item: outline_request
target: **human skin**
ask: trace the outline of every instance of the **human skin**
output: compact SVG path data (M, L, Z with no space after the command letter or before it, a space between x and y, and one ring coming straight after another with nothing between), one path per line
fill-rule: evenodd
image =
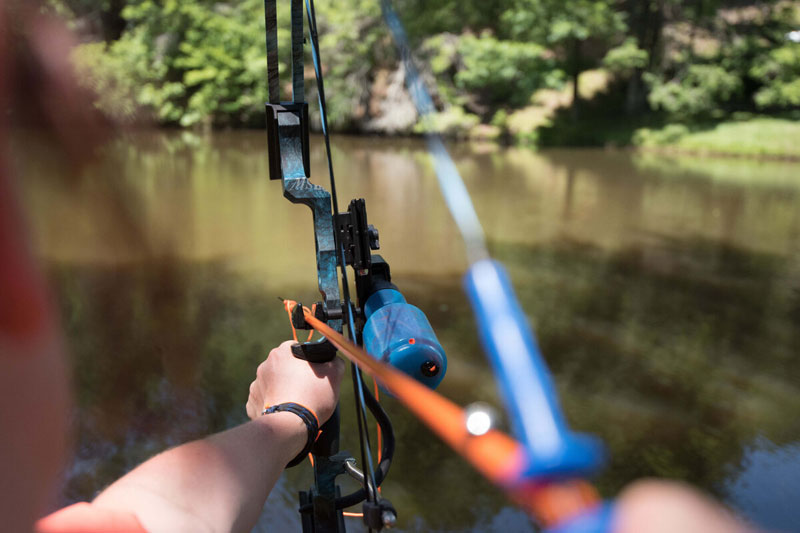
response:
M754 528L723 508L718 503L691 486L681 483L653 479L637 481L626 488L617 499L613 529L614 533L735 533L756 532Z
M0 523L3 531L29 531L34 520L46 511L54 494L54 481L67 456L67 413L69 408L68 373L60 342L58 327L47 296L44 281L32 257L18 205L8 162L8 112L15 75L7 37L9 27L5 11L0 0L0 123Z
M32 290L34 295L41 292L37 274L29 270L25 276L14 271L22 265L11 266L6 260L13 260L12 250L23 265L28 251L9 242L3 227L9 211L5 208L9 198L0 182L0 263L5 263L0 269L0 308L13 311L28 306L32 315L20 320L19 314L10 320L0 319L0 425L0 522L4 531L27 531L37 517L46 511L54 499L54 482L67 457L68 413L69 405L68 370L59 339L59 335L46 302L15 301L15 292Z
M93 506L134 513L149 531L246 531L255 522L268 494L286 464L303 448L307 429L296 415L286 412L260 416L263 405L290 402L301 403L314 410L322 423L333 411L343 368L341 360L315 367L293 358L284 343L260 366L245 408L252 421L215 435L183 445L156 456L110 486L97 497ZM35 519L45 512L54 498L59 473L68 459L69 366L62 346L60 331L43 279L31 253L7 160L9 126L7 113L0 112L0 524L4 532L30 532ZM26 68L36 68L37 85L12 91L21 61L10 53L6 3L0 0L0 111L18 106L21 102L39 112L55 143L63 149L73 166L64 169L65 175L78 169L76 164L89 158L92 138L102 137L88 118L87 106L71 76L67 56L70 38L59 24L39 17L36 1L15 2L17 17L12 26L28 37L31 54L24 57ZM618 533L735 533L751 530L710 499L686 485L649 481L634 484L618 498L614 530Z
M290 402L301 404L315 413L321 424L330 417L336 406L339 387L344 371L344 362L338 358L329 363L313 364L295 358L289 350L293 341L288 341L271 351L267 359L258 367L257 376L250 388L246 409L251 421L223 432L169 450L147 461L114 483L99 495L91 504L100 508L132 512L147 530L154 533L180 531L211 532L250 531L256 522L267 497L286 465L303 449L307 441L307 427L295 413L283 412L261 415L264 406Z

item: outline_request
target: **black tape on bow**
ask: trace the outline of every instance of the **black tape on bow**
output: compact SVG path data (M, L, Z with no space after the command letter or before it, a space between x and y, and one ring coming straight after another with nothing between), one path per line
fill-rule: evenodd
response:
M292 102L280 102L280 88L276 0L265 0L265 14L267 57L267 71L269 90L269 101L266 105L266 114L270 180L307 178L310 174L308 106L304 99L304 62L303 7L302 0L292 0L291 6L292 54Z

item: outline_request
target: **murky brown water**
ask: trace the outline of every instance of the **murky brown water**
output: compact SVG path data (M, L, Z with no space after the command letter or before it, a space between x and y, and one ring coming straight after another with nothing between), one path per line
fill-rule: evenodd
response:
M800 531L800 416L800 164L729 159L672 158L613 152L563 150L542 152L460 144L452 148L489 237L493 254L507 265L553 370L570 421L577 428L600 435L610 447L612 461L596 482L607 497L641 476L661 476L691 481L768 527ZM186 133L134 134L112 142L97 165L72 183L59 179L59 163L39 157L20 157L34 238L57 292L76 368L78 446L63 492L65 502L87 498L140 461L163 448L243 420L247 386L260 358L291 332L276 296L312 301L316 296L311 218L307 209L284 201L278 183L268 181L264 134L236 131L204 137ZM460 289L464 248L441 198L422 142L338 137L333 146L341 204L356 196L366 197L370 220L381 230L382 251L409 300L427 312L449 356L448 376L439 390L462 404L478 399L498 403L494 383L474 335L471 313ZM399 511L402 531L530 531L529 521L389 399L385 404L395 423L399 449L384 491ZM309 467L290 470L271 496L258 530L299 531L295 497L311 481ZM349 387L343 387L343 446L356 452ZM327 186L321 142L314 142L312 177Z

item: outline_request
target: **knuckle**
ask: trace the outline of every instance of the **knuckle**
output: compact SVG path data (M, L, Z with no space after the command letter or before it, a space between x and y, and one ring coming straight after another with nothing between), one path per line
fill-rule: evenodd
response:
M298 343L293 340L288 340L290 341L285 341L280 344L275 350L277 352L281 354L281 357L288 357L292 355L291 347Z
M340 358L336 358L334 361L334 366L335 372L338 377L342 377L344 375L345 371L345 362Z

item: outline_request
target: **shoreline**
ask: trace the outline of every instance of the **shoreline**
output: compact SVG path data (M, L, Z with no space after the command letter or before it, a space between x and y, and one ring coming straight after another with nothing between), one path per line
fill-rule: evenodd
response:
M681 142L691 138L696 133L690 133L674 142L668 143L621 143L610 141L604 144L565 143L561 144L536 144L509 136L498 138L487 138L479 136L464 136L442 135L446 143L471 144L509 148L523 148L535 151L554 149L596 150L611 151L626 151L635 153L720 159L743 159L795 163L800 163L800 121L790 121L786 119L774 119L792 123L792 127L797 129L798 148L796 153L780 153L758 152L753 150L756 144L742 144L743 151L723 148L682 146ZM252 132L263 131L262 128L222 128L194 127L186 128L154 125L150 126L140 124L122 128L123 131L145 131L184 132L202 135L223 132ZM333 137L373 138L388 141L423 141L426 135L417 133L391 134L353 130L331 132ZM729 121L719 123L724 126L749 125L748 121ZM312 135L321 135L321 131L311 131Z
M694 149L671 145L657 146L641 146L631 145L623 148L634 152L670 156L681 156L702 158L725 159L744 159L775 162L800 163L800 154L763 154L715 150Z

